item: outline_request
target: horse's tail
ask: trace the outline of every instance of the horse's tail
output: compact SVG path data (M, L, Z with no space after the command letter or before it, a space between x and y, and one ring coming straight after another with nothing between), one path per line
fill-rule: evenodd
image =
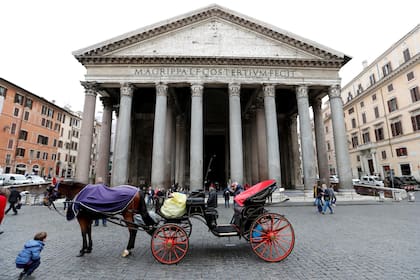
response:
M145 196L143 191L139 190L140 201L139 202L139 206L138 210L145 224L149 226L151 225L155 225L156 223L151 217L148 212L145 200Z

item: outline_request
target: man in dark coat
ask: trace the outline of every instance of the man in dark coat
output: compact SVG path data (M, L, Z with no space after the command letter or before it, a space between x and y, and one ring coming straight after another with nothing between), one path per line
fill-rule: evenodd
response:
M207 202L207 207L217 208L218 199L217 197L217 193L214 187L212 186L210 186L209 191L209 196Z
M20 202L21 198L19 191L15 190L17 189L13 187L10 193L8 200L9 204L9 208L6 210L5 214L6 214L12 209L14 213L15 216L16 214L17 216L18 212L16 208L16 205Z

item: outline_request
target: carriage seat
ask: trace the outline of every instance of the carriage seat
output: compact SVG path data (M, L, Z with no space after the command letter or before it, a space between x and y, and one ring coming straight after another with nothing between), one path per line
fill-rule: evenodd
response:
M193 215L195 214L204 215L205 203L205 198L203 197L188 197L187 199L186 206L188 215Z

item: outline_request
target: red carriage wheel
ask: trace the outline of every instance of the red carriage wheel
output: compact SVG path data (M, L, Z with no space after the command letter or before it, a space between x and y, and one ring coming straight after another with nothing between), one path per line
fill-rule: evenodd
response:
M250 231L250 242L253 252L260 258L268 262L277 262L284 259L292 252L295 241L295 237L293 228L289 221L286 218L279 214L273 213L266 213L259 216L252 225Z
M178 225L172 224L164 224L155 231L152 237L151 243L151 247L152 253L156 260L164 264L175 264L182 260L185 256L188 250L189 244L188 236L184 229Z

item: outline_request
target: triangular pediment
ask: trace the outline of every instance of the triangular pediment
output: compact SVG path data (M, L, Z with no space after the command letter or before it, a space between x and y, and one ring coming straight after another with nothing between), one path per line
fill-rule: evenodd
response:
M269 58L319 59L321 58L314 55L291 46L285 43L278 41L246 28L218 18L210 18L210 19L186 26L184 28L143 41L107 54L113 56L180 56L184 57L189 56L198 57L202 56L211 57L237 57L244 58L248 57Z
M213 5L208 7L149 26L134 31L84 49L74 52L77 59L83 64L110 63L121 63L123 58L125 62L134 63L150 63L164 58L166 63L171 59L225 58L229 61L243 59L279 61L289 63L293 61L304 61L314 65L328 64L333 67L342 67L350 58L343 54L289 32L240 14L217 5Z

